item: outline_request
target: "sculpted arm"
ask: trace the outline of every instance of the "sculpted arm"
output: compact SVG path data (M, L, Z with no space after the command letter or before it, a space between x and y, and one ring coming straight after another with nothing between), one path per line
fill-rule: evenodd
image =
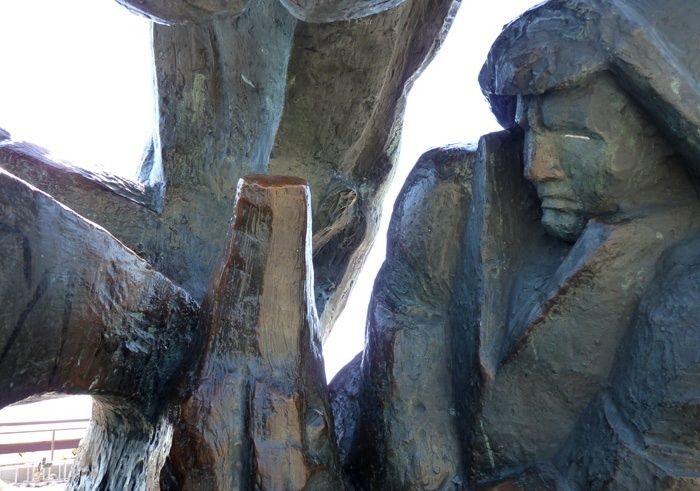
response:
M697 489L700 466L697 456L700 440L699 407L696 395L700 380L700 256L700 235L673 248L659 262L653 283L641 300L637 315L619 352L611 378L611 388L602 392L581 417L576 430L557 464L570 481L589 484L592 489L599 489L612 480L622 482L658 483L654 489Z

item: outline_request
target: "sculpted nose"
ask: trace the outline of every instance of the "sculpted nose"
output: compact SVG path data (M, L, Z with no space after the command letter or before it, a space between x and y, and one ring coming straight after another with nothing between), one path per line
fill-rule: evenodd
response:
M559 164L559 155L551 141L546 135L538 134L530 131L526 134L524 151L525 163L525 177L529 180L535 182L542 182L563 179L565 176Z

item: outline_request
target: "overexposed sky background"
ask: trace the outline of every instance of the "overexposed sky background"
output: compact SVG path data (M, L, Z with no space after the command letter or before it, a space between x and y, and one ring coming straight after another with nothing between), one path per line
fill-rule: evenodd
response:
M113 0L0 0L0 37L2 72L0 79L0 128L8 130L16 141L29 141L50 150L51 157L95 170L101 170L133 179L154 128L155 115L153 59L150 21L129 12Z
M133 179L154 128L155 114L153 62L150 23L126 10L111 0L0 0L0 45L2 49L3 74L0 78L0 127L10 132L15 141L28 141L47 148L53 158ZM374 278L383 261L386 248L386 231L393 203L408 173L420 155L428 149L451 143L475 143L480 135L500 129L478 87L477 76L491 44L503 25L542 0L463 0L463 4L440 52L417 81L409 95L396 178L386 197L384 218L377 239L345 310L323 348L328 380L363 348L366 311ZM78 414L89 412L89 398L80 398L76 408ZM26 417L33 414L19 408L7 408Z

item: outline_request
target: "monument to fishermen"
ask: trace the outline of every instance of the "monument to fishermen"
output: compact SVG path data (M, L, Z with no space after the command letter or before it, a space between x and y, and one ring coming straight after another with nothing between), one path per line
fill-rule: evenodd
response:
M483 136L476 147L456 145L427 152L414 167L394 207L386 261L376 281L369 312L365 350L326 387L319 345L345 297L372 237L379 201L395 155L404 85L435 49L454 13L453 1L213 1L179 2L118 0L132 10L160 22L154 33L161 125L152 150L162 149L165 181L153 181L155 159L144 162L141 184L127 183L50 161L37 147L15 142L0 130L0 293L0 406L55 392L92 394L96 399L92 425L71 478L72 489L545 490L692 490L700 488L700 224L700 4L678 0L550 0L509 24L493 45L479 80L505 131Z

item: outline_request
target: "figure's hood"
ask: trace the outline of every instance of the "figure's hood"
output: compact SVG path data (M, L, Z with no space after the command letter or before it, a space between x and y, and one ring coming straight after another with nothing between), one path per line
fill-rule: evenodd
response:
M538 95L550 90L571 87L604 70L611 71L623 87L649 112L660 128L687 158L695 174L700 175L700 36L700 2L680 0L551 0L528 11L507 26L494 43L479 77L480 85L500 123L506 127L514 126L516 95Z

